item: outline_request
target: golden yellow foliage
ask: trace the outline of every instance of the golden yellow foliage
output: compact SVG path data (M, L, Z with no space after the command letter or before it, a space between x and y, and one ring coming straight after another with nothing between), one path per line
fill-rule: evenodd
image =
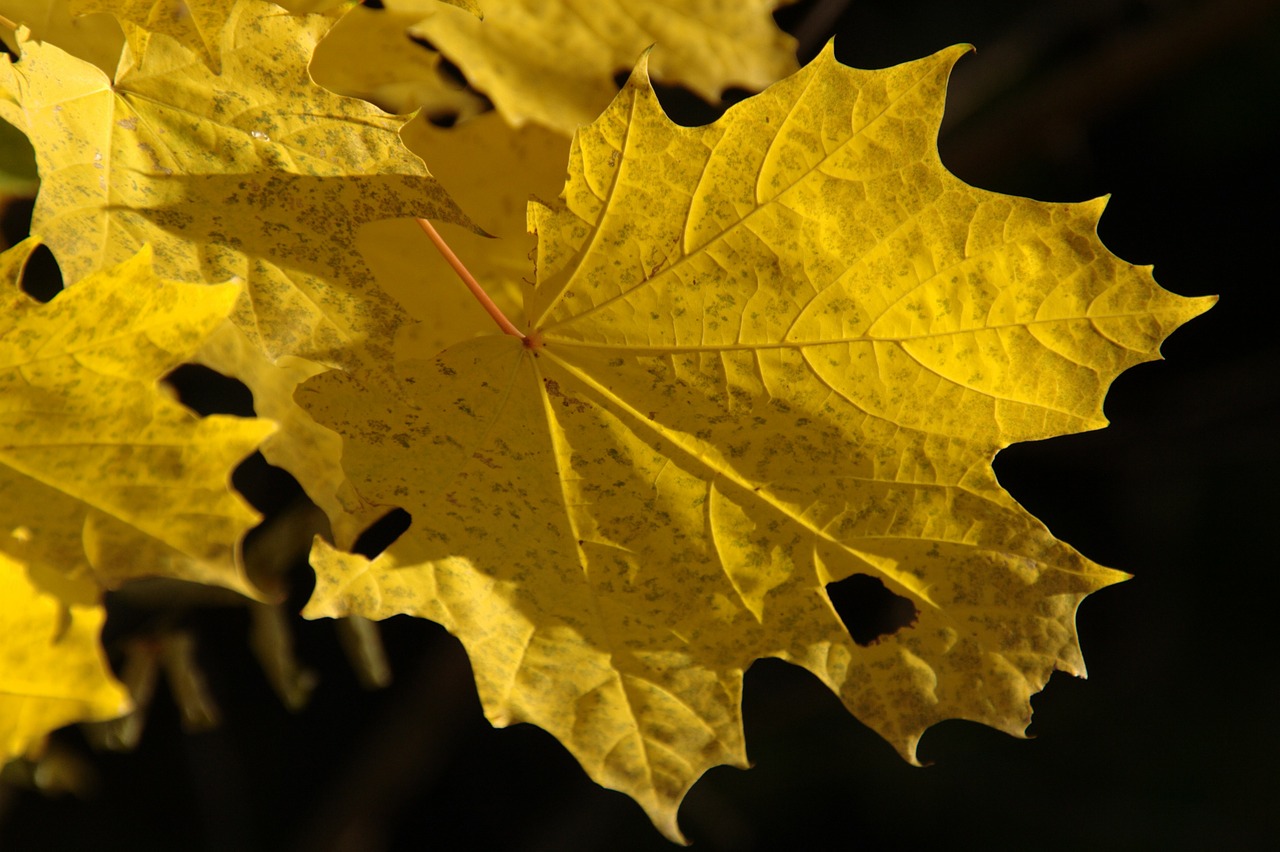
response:
M115 73L125 39L120 26L113 16L104 12L73 17L70 7L77 0L0 0L0 14L11 23L28 30L32 41L48 42L81 59L96 66L108 76ZM0 26L0 36L13 53L20 51L16 32Z
M406 113L420 109L428 116L448 116L461 122L482 112L487 106L483 98L443 72L443 57L437 52L410 38L409 28L421 18L420 3L403 10L400 4L393 4L379 11L360 6L352 9L342 17L316 49L310 70L314 80L320 85L340 94L366 99L391 112ZM442 0L426 0L433 6Z
M613 75L631 68L643 50L657 44L652 61L655 79L683 84L709 101L718 102L724 89L735 86L758 90L796 69L794 40L776 27L770 12L789 0L680 0L674 3L651 0L599 0L589 3L545 2L541 0L484 0L482 20L459 9L427 3L422 20L412 28L460 67L470 83L488 95L508 122L519 127L529 120L567 134L597 117L617 91ZM425 6L420 0L401 0L402 4Z
M812 64L704 128L678 128L661 112L642 64L610 109L575 136L562 200L529 208L538 237L537 284L523 299L523 338L495 333L401 360L392 389L331 372L302 385L301 403L345 438L343 466L368 501L408 509L411 529L374 561L315 544L316 589L307 616L416 614L442 623L467 647L486 714L497 725L531 721L559 737L597 782L635 797L666 836L679 841L676 808L693 781L715 764L746 765L740 706L743 673L755 658L778 657L809 669L911 761L923 730L942 719L968 718L1020 735L1030 720L1030 698L1055 670L1084 675L1073 617L1081 599L1124 575L1097 565L1054 537L999 486L989 465L1006 444L1101 427L1104 390L1128 366L1157 357L1162 338L1213 302L1174 296L1103 247L1094 231L1103 203L1050 204L973 189L943 169L935 144L948 73L964 47L879 72L841 66L829 48ZM856 574L871 575L917 608L915 624L866 647L854 642L833 609L824 586Z
M397 132L406 119L388 115L361 101L336 96L312 84L305 70L315 45L333 23L324 16L293 17L260 0L223 0L224 13L237 22L233 50L223 52L224 73L215 75L196 54L165 34L151 34L142 52L125 63L113 81L89 64L47 44L23 42L21 61L0 63L0 115L27 133L36 150L42 185L32 228L44 236L70 282L131 256L144 242L152 244L161 273L178 280L215 281L237 274L247 282L250 298L236 322L273 357L288 353L318 360L337 360L346 341L381 336L394 327L396 312L373 283L358 253L348 247L359 224L375 219L426 213L465 223L417 157L403 147ZM363 307L381 301L381 311Z
M113 678L98 643L105 612L97 601L98 589L88 578L71 579L48 572L42 578L56 590L50 591L34 580L25 566L0 550L0 634L5 640L0 645L0 764L36 749L46 733L71 722L104 720L127 713L131 705L125 689Z
M532 124L513 129L492 111L451 129L438 128L419 118L406 125L403 135L406 145L424 159L449 193L485 232L484 236L455 225L441 224L452 247L464 257L475 258L471 271L485 281L491 295L505 310L516 311L532 277L531 261L537 242L527 231L527 209L530 198L553 199L562 188L570 138ZM466 337L493 331L493 326L465 289L454 284L454 274L436 252L404 251L405 246L422 246L422 233L415 222L401 220L376 223L361 234L361 245L378 278L411 315L426 319L416 330L410 345L431 355ZM503 175L504 180L495 186L494 174Z
M220 75L213 72L202 55L160 31L137 37L138 51L125 59L115 79L55 46L20 39L21 61L0 60L0 116L22 129L35 147L42 183L31 228L47 240L69 282L128 258L144 244L152 245L158 274L180 281L215 282L239 276L248 286L231 319L259 354L223 347L205 359L218 370L244 381L254 392L259 414L279 421L284 428L262 449L268 459L289 469L333 519L338 541L348 544L370 517L344 494L336 456L312 455L312 450L334 447L294 406L283 384L308 369L281 359L299 358L354 368L347 355L352 342L385 343L386 358L405 315L377 283L355 243L358 229L373 220L421 214L467 224L467 220L397 135L407 118L387 115L368 103L332 94L311 82L306 69L314 47L334 23L325 16L293 17L260 0L210 0L228 21ZM213 360L234 351L247 352L244 361Z
M218 0L96 0L68 0L68 8L72 17L100 13L111 14L120 22L126 41L135 54L145 53L151 34L161 34L177 41L198 55L216 72L222 71L221 55L224 34L234 28L234 19L227 17L227 4Z
M782 658L810 671L910 761L927 727L956 717L1023 734L1033 696L1055 670L1084 675L1074 616L1085 595L1124 578L1057 540L998 485L990 464L1005 445L1104 426L1102 396L1123 369L1158 357L1162 339L1213 302L1174 296L1102 246L1095 230L1105 202L1045 203L971 188L945 170L935 147L947 77L965 47L878 72L844 67L831 51L704 128L679 128L661 112L648 73L715 100L726 86L762 87L793 71L792 43L768 18L777 0L565 3L524 0L388 0L379 12L332 0L126 0L0 0L17 57L0 57L0 116L31 139L41 179L32 229L46 237L70 286L46 306L28 300L17 285L34 240L0 256L0 682L4 759L27 752L54 726L121 713L128 703L97 649L101 589L157 574L255 594L237 551L256 515L227 486L230 469L255 447L295 476L330 518L334 544L316 541L309 617L408 613L442 623L467 647L486 714L497 726L531 721L559 738L597 782L631 795L673 841L681 798L708 767L747 764L740 705L744 673L756 658ZM856 575L872 577L916 608L913 624L867 645L854 641L834 609L826 587ZM260 419L194 416L156 384L181 362L201 362L246 383ZM523 334L500 334L427 245L413 217L435 218ZM375 560L344 552L367 522L392 506L412 513L410 530ZM448 131L335 92L467 118ZM497 105L441 82L446 58ZM614 102L614 74L655 43Z
M8 526L0 540L0 552L30 567L74 577L90 576L107 589L139 576L164 576L222 586L255 597L258 593L245 576L237 551L242 536L259 518L229 486L229 472L275 428L268 421L220 416L199 418L160 391L156 381L190 357L202 340L226 318L241 288L234 284L206 287L157 280L147 251L116 268L97 272L43 306L30 300L18 289L18 277L36 241L32 238L0 256L0 438L0 515Z

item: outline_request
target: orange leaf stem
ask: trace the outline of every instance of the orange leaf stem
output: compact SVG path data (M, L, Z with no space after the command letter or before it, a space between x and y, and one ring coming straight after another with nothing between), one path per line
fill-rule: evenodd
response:
M430 238L440 253L475 297L494 320L504 333L526 340L525 335L516 328L493 301L428 220L419 217L416 221Z

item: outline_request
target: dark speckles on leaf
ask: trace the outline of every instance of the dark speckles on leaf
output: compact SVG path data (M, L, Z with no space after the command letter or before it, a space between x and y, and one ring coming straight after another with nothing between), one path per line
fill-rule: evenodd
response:
M493 459L478 452L473 453L472 457L491 469L501 469L502 465L496 463Z
M563 393L560 388L559 383L551 379L543 379L548 396L553 397L559 400L561 405L567 408L571 408L578 413L583 413L589 408L588 403L575 397L568 396Z

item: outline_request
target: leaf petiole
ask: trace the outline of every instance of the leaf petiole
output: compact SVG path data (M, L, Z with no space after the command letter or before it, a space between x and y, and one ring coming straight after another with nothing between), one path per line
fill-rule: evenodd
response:
M526 336L516 328L493 301L428 220L418 217L416 220L444 258L475 297L494 320L504 333L526 340Z

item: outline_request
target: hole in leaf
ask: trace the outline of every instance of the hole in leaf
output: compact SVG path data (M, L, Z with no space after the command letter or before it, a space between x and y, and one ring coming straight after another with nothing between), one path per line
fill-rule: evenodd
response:
M363 6L369 9L380 10L384 10L385 7L381 0L364 0Z
M436 71L445 81L459 89L466 89L470 86L469 82L460 67L443 55L430 39L415 33L409 33L408 37L415 43L427 49L440 55L440 61Z
M181 403L201 416L213 414L225 414L242 417L254 417L253 397L249 388L239 381L224 375L204 366L195 364L181 364L161 380L173 389Z
M404 509L396 508L380 518L360 534L351 551L371 559L375 558L403 534L412 523L412 516Z
M750 90L739 87L729 87L722 90L721 95L721 107L726 110L730 107L752 96L757 93Z
M919 613L913 602L888 590L880 579L864 574L856 574L843 580L828 584L826 588L829 599L854 641L861 646L868 646L905 627L914 626Z
M456 112L448 111L441 111L427 115L427 121L436 127L445 128L452 128L457 122L459 117Z
M468 89L469 83L459 66L442 56L436 72L448 83L459 89Z
M21 288L28 296L42 303L49 303L63 288L63 282L60 270L52 253L46 246L40 245L32 252L23 272Z
M314 535L332 538L327 518L308 498L295 478L288 472L270 464L260 452L255 452L235 467L231 479L232 487L264 516L262 522L247 533L242 544L245 566L251 580L261 589L285 599L287 611L295 612L302 608L314 588L315 576L308 564L308 555Z
M426 37L416 33L407 33L410 40L423 47L431 51L439 53L439 51L431 40Z
M652 86L665 113L676 124L687 127L699 127L707 125L721 118L728 108L756 93L739 87L728 87L721 91L719 103L711 103L690 89L680 85L651 81Z
M16 198L8 201L0 211L0 231L8 245L14 245L29 235L31 220L34 208L34 198Z
M792 32L791 28L795 26L809 14L815 4L814 0L799 0L799 2L787 5L774 10L772 14L776 25L787 32Z
M232 486L259 511L268 516L277 514L290 504L305 497L301 487L293 476L284 470L269 464L260 452L255 452L239 464L232 473Z

